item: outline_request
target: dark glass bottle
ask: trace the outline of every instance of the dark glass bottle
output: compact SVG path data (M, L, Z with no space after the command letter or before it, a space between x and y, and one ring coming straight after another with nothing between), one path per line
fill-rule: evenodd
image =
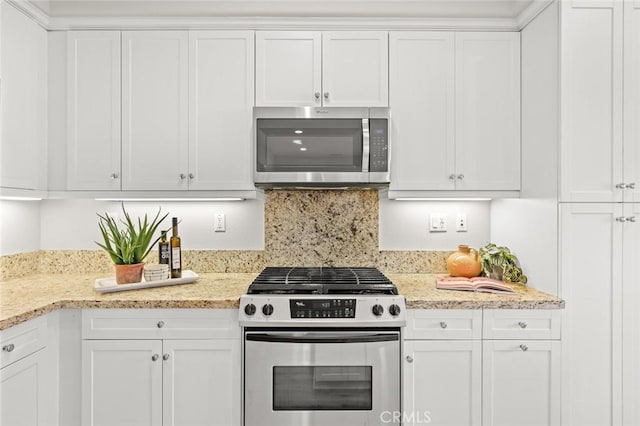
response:
M165 264L169 265L171 260L170 247L169 241L167 239L167 231L161 231L161 239L158 244L159 256L159 264Z
M181 240L178 234L178 219L174 217L172 220L172 235L170 239L171 253L171 262L170 266L171 270L171 278L180 278L182 270L181 251Z

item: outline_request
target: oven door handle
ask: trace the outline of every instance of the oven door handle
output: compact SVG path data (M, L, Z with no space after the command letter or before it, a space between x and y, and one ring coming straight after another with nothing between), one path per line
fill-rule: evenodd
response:
M314 333L302 334L280 333L252 333L245 336L247 341L267 342L290 343L363 343L376 342L399 341L399 334L395 333L349 334L340 333L330 334L322 334Z

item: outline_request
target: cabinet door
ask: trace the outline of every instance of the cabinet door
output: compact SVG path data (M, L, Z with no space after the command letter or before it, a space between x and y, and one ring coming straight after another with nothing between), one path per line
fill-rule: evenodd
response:
M392 167L391 190L455 190L455 180L448 178L455 173L454 129L454 32L391 32L390 36L390 90L393 94L390 100L390 107L393 112L392 131Z
M322 53L323 102L324 106L349 106L382 107L388 106L388 33L383 31L372 32L360 31L342 31L340 32L324 32L322 36Z
M591 1L576 1L561 2L561 108L560 196L562 201L591 202L622 201L623 190L615 187L623 181L622 164L622 78L622 49L622 15L623 1L589 2Z
M483 341L483 426L543 426L560 425L560 341L528 341Z
M3 10L0 25L2 36L1 56L2 55L0 110L2 123L0 131L0 186L4 187L34 190L46 188L46 157L47 79L46 75L47 47L47 32L39 25L7 2L2 2L0 6Z
M623 234L623 294L622 298L623 302L622 339L625 348L623 352L623 416L622 425L636 425L640 424L640 378L640 311L638 307L640 303L640 258L640 203L634 203L625 205L624 217L635 217L636 222L625 222Z
M403 413L407 424L418 424L427 423L445 426L481 425L481 341L408 341L404 343L405 357L403 365Z
M121 96L120 31L69 31L67 37L67 113L68 119L67 132L68 138L67 159L67 190L120 190L121 161Z
M633 185L633 189L628 187L623 190L625 201L640 202L640 0L624 1L624 56L625 60L624 79L624 145L623 149L624 155L624 175L622 181L627 185Z
M178 426L185 425L198 426L240 426L240 339L224 339L222 340L168 340L163 342L164 359L163 401L164 425Z
M203 190L254 190L252 175L252 112L254 92L254 32L223 32L207 31L189 33L190 42L189 99L190 106L189 157L189 188Z
M623 224L614 219L622 215L622 206L614 204L602 204L577 203L560 205L560 295L566 302L566 307L563 311L563 350L562 381L563 385L562 410L563 426L596 426L620 424L621 398L621 334L622 244Z
M135 32L122 32L122 190L166 190L187 189L188 183L188 33L179 31L137 31Z
M44 370L46 353L46 348L39 351L1 369L0 370L0 424L10 426L34 426L51 424L51 419L48 419L45 413L45 404L49 395L46 383Z
M320 32L298 31L258 31L256 35L256 91L255 100L256 106L321 106L322 39Z
M162 342L158 340L84 340L82 344L82 393L83 397L82 408L82 425L102 425L108 426L119 425L162 425Z
M520 33L456 33L455 59L456 63L456 189L469 190L520 190Z

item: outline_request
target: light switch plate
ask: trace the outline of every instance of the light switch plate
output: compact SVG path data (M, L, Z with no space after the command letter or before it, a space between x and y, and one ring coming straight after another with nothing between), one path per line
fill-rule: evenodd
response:
M214 228L215 232L226 232L226 221L225 214L223 213L219 213L215 215L215 223Z
M447 229L446 224L446 214L442 213L431 213L430 216L430 226L429 228L430 232L446 232Z

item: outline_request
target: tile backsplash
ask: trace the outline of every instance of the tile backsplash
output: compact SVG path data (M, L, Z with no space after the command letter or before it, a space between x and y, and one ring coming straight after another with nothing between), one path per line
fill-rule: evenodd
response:
M446 251L379 251L379 202L377 190L269 190L265 192L264 250L185 250L183 254L184 268L202 272L257 272L268 266L375 266L386 272L422 272L433 273L446 272L445 261L450 252ZM109 257L101 250L41 250L41 251L0 257L0 265L3 279L14 278L34 273L69 273L100 272L111 273L112 267ZM149 259L157 259L157 253L153 250Z

